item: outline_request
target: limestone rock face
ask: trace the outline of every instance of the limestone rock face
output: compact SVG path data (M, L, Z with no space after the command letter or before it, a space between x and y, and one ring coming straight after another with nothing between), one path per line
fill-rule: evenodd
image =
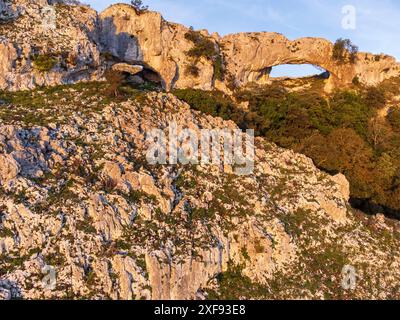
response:
M159 74L166 88L199 88L208 90L212 88L216 88L227 91L227 87L232 83L236 86L241 86L253 82L262 84L268 82L272 67L283 64L311 64L321 67L330 73L330 77L326 85L327 89L350 84L357 77L360 82L369 85L375 85L386 79L400 74L400 66L393 57L363 53L359 53L355 63L340 63L332 58L333 45L330 41L320 38L303 38L292 41L280 34L271 32L255 33L242 33L229 35L222 38L217 35L209 36L206 30L202 33L214 42L221 52L221 58L224 63L225 83L216 80L212 63L205 59L199 62L198 67L200 71L199 76L194 76L185 71L191 62L186 53L194 45L184 37L189 30L181 25L170 23L164 20L160 14L155 12L146 12L139 14L129 6L117 4L101 13L103 48L119 58L128 62L142 61Z
M68 5L60 2L50 6L47 0L35 1L26 0L24 1L11 1L10 5L18 15L18 19L14 19L0 25L0 89L11 90L28 89L45 85L49 86L58 84L73 83L79 81L100 79L101 75L100 69L100 52L96 46L97 30L97 12L85 6Z
M400 70L400 66L394 58L386 56L375 56L371 54L359 53L355 63L340 63L332 58L333 44L329 41L319 38L303 38L292 41L280 34L264 32L262 33L244 33L229 35L223 38L220 43L224 49L223 53L226 60L227 67L227 72L232 75L237 85L242 85L250 82L263 83L268 81L270 72L272 67L283 64L310 64L318 66L324 69L330 73L328 86L335 87L352 83L353 79L356 77L363 83L367 85L375 85L388 78L399 75Z
M118 63L112 66L112 70L116 71L130 73L128 74L134 75L139 73L143 71L143 67L139 65L132 65L125 63Z
M148 11L139 14L129 5L118 4L110 7L100 14L101 25L101 29L102 50L108 52L117 57L127 62L132 63L139 61L143 62L148 68L157 72L161 77L162 82L166 89L170 89L174 87L186 87L199 88L207 90L212 89L214 72L212 64L203 58L199 63L199 76L195 77L184 73L190 62L186 54L186 52L194 46L189 40L185 39L185 34L190 30L181 25L168 22L164 20L160 13Z
M165 89L180 88L197 88L205 90L218 89L229 93L232 86L242 86L252 82L263 84L269 81L269 75L273 67L282 64L312 64L329 71L330 77L326 84L327 90L351 84L355 79L366 85L376 85L384 80L400 74L400 68L394 57L359 53L355 63L340 63L332 58L333 43L324 39L316 38L303 38L291 41L280 34L268 32L258 33L242 33L229 35L222 38L217 34L209 35L206 30L199 31L202 36L213 43L218 54L218 64L211 59L203 57L195 59L186 53L195 46L185 35L191 30L182 25L165 21L160 13L148 11L141 13L136 12L130 5L124 4L113 5L99 14L87 6L77 5L75 1L42 1L25 0L21 1L9 0L0 7L2 23L0 27L0 89L13 90L33 88L37 86L62 84L101 79L105 69L110 65L109 59L126 64L125 71L131 65L142 65L145 78L152 81L161 82Z
M350 200L350 186L349 182L343 174L338 174L334 176L333 175L332 179L334 182L340 186L340 192L341 192L343 197L348 201Z
M20 169L18 164L12 156L8 155L1 154L0 157L0 185L5 185L11 180L17 177L18 173L19 173Z
M374 55L369 53L359 53L358 56L357 62L355 66L356 75L362 84L363 83L370 85L376 85L389 78L399 76L400 70L400 66L394 57L382 54L378 55Z
M391 224L382 217L364 221L350 209L348 202L348 183L343 176L332 177L318 170L309 158L278 147L261 138L255 139L255 160L253 172L247 176L236 176L229 165L151 165L144 159L149 146L146 135L152 128L161 128L167 135L169 122L174 121L180 129L190 128L199 134L201 129L237 129L236 124L196 112L171 94L154 92L144 93L140 100L130 99L105 103L96 94L97 88L82 85L80 91L67 87L41 92L45 101L40 118L52 118L48 125L34 126L24 120L22 106L10 105L22 116L3 119L0 131L0 299L20 298L155 299L204 299L214 292L230 290L219 279L232 279L256 289L249 298L323 298L325 293L341 295L341 268L346 264L355 265L358 274L382 283L385 287L377 293L371 292L369 282L360 281L355 291L348 293L355 298L391 298L400 277L398 265L400 260L399 237L395 234L399 228L398 222ZM45 265L54 267L56 288L44 287L42 270ZM77 105L86 107L77 112ZM240 267L240 276L233 270Z

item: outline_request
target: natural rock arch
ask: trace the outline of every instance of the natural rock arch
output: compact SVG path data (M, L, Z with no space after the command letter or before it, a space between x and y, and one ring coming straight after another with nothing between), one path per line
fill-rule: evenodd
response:
M289 40L281 34L264 32L262 33L242 33L230 35L223 38L220 43L224 50L224 54L228 70L235 75L235 79L238 85L244 85L251 82L264 83L269 80L269 73L274 66L286 64L308 64L317 66L325 70L330 74L329 81L332 85L336 85L346 83L351 83L356 74L356 66L353 64L341 64L332 59L333 44L327 40L319 38L304 38L293 41Z
M269 76L271 80L285 78L297 79L302 78L316 77L324 79L328 79L330 77L330 73L321 67L309 64L281 64L270 68Z
M325 39L308 37L291 41L279 33L263 32L259 33L243 33L228 35L220 40L221 47L223 48L228 72L233 75L238 85L244 85L250 82L265 82L269 69L275 66L285 64L310 64L318 66L329 72L330 76L326 86L326 90L349 85L357 77L360 82L366 85L376 85L384 80L400 74L400 67L395 58L385 55L375 55L368 53L358 53L355 63L342 63L333 59L333 43Z
M355 63L339 63L332 58L333 45L330 41L319 38L303 38L292 41L277 33L240 33L221 37L215 33L211 35L205 30L198 32L214 43L223 65L216 68L215 61L204 56L194 59L187 54L195 44L185 36L190 31L186 26L165 21L160 13L148 11L139 14L129 4L119 4L111 6L99 15L95 11L83 6L73 6L66 8L59 16L58 24L63 26L69 36L68 41L56 30L47 30L48 36L41 37L40 46L43 50L40 54L51 52L69 52L79 58L74 60L78 65L67 63L67 69L57 65L49 71L43 74L35 71L31 58L33 50L38 44L32 44L26 34L31 23L40 23L42 16L41 7L48 4L48 0L11 0L11 6L0 6L1 11L8 12L9 9L20 12L20 19L12 20L6 23L10 37L6 37L0 41L0 88L11 90L25 89L43 85L54 85L85 80L99 80L104 72L104 59L100 59L100 53L108 53L119 58L118 62L141 65L150 72L150 76L160 81L165 89L180 88L192 88L206 90L219 89L229 93L232 84L243 86L250 82L265 83L268 79L271 67L282 64L311 64L319 66L330 73L326 88L331 89L348 85L356 78L364 85L376 85L386 79L400 75L400 66L392 56L359 53ZM194 65L199 71L194 74L187 71ZM37 25L33 30L41 30L41 26ZM10 29L9 23L14 24Z
M340 63L332 58L333 45L330 41L320 38L303 38L292 41L280 34L268 32L232 34L221 38L218 34L209 35L207 31L200 31L203 35L213 41L221 51L224 60L226 77L224 82L215 80L212 62L202 59L197 62L200 73L197 77L184 72L191 63L190 57L185 54L194 45L185 38L185 34L190 30L182 25L166 22L158 12L146 12L138 15L133 8L127 5L118 4L110 7L99 15L103 25L102 33L111 45L121 34L130 35L136 39L141 59L159 73L166 89L176 88L197 88L208 90L215 88L227 90L232 79L239 87L251 82L266 83L272 67L284 64L310 64L318 66L329 72L330 77L327 81L326 89L330 90L334 88L349 85L357 77L359 81L367 85L375 85L386 79L400 74L400 67L394 58L382 55L378 56L366 53L359 53L355 63ZM110 24L114 26L113 32L105 32L109 27L104 28L104 24Z

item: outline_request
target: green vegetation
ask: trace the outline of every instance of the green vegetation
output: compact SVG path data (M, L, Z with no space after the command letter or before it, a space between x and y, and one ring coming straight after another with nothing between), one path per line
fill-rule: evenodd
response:
M105 76L108 85L105 91L106 95L113 97L111 96L117 97L121 94L119 90L122 85L124 80L125 80L125 77L122 72L119 72L111 70L107 70L105 74Z
M220 81L224 80L224 71L223 58L219 55L215 58L214 65L214 73L215 79L220 80Z
M390 215L400 216L400 112L397 106L391 109L387 118L379 117L378 113L387 103L387 98L397 92L396 83L385 83L376 88L355 87L355 90L344 90L335 92L328 96L320 90L319 79L314 79L311 88L296 92L291 92L283 86L276 83L270 86L251 87L237 92L233 99L218 91L208 92L190 89L182 90L175 90L174 95L190 104L193 109L212 115L235 121L243 129L253 128L258 136L263 136L283 147L292 149L311 157L318 167L332 174L343 173L350 180L353 203L364 210L385 212ZM238 106L238 102L249 102L249 107L245 110Z
M94 226L94 222L92 218L88 216L89 217L85 217L84 220L76 222L76 229L88 234L96 234L97 232L95 227Z
M216 117L220 117L226 120L235 119L240 116L241 112L237 108L234 102L226 95L221 92L217 91L207 92L201 90L191 89L178 89L173 91L173 92L179 99L183 100L189 104L194 109L202 112ZM238 115L234 115L235 112Z
M128 195L124 194L121 195L130 203L135 204L142 202L141 201L148 204L157 203L157 199L156 196L152 195L150 195L142 191L135 190L131 190Z
M343 39L341 38L335 41L332 58L340 63L355 63L357 58L358 50L359 50L357 46L352 43L350 39Z
M3 226L0 226L0 238L10 237L13 238L14 236L14 235L13 231Z
M146 4L145 6L142 0L131 0L131 4L134 8L138 14L139 14L148 10L149 7Z
M286 233L292 236L297 238L301 236L304 230L310 230L318 228L318 224L310 222L311 211L299 210L291 214L282 214L278 217L282 222L285 228Z
M48 254L44 258L44 259L48 265L55 267L59 267L63 266L66 262L63 253L62 255L59 251Z
M180 174L178 178L175 181L175 185L179 190L183 191L184 188L186 190L195 189L197 185L197 183L196 179L192 178L193 177L187 178L184 174Z
M81 112L85 114L98 113L111 102L121 102L130 99L139 101L143 99L147 90L156 90L156 88L146 85L134 87L124 83L120 83L118 87L118 95L114 96L114 89L110 91L110 84L102 82L90 82L88 83L79 83L71 85L63 85L51 87L43 87L35 89L31 91L26 90L14 92L4 91L0 91L0 100L3 101L0 105L0 119L8 123L13 123L18 122L28 126L36 125L41 126L46 126L51 123L56 123L60 124L65 123L66 117L71 116L76 112Z
M194 44L193 48L188 51L187 54L188 56L199 59L203 57L210 60L214 59L214 57L218 55L218 52L215 45L213 41L208 38L204 36L199 32L191 30L185 34L185 38L190 41Z
M199 75L199 70L197 66L198 60L202 58L206 58L207 60L212 61L214 69L214 75L215 79L219 80L223 80L223 74L224 68L223 63L223 59L215 43L209 38L203 35L199 31L190 30L185 34L185 38L193 43L194 46L187 53L188 56L194 59L194 62L187 67L186 73L196 77L200 76Z
M396 108L393 108L389 111L388 120L393 129L397 131L400 131L400 109Z
M200 73L200 69L198 67L195 63L193 63L187 66L185 71L186 75L190 75L194 77L199 77Z
M48 72L53 69L58 62L58 58L55 55L51 54L39 54L37 55L33 55L31 58L35 69L43 73Z
M268 290L259 284L255 283L248 277L243 274L243 269L241 266L237 266L230 264L227 271L219 274L216 279L218 284L218 290L213 290L207 289L206 291L208 295L208 300L228 300L251 299L261 299L266 296Z

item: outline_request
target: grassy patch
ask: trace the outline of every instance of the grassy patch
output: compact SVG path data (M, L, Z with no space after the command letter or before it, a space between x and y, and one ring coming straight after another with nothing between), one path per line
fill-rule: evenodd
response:
M261 299L267 295L267 291L266 288L259 284L255 283L248 277L243 274L243 268L240 266L236 266L230 263L228 270L218 275L216 279L218 284L218 289L214 290L206 289L208 296L208 300L228 300L251 299Z
M39 55L34 55L31 57L33 64L35 70L45 73L50 71L55 67L58 62L58 58L55 56L51 54L37 54Z

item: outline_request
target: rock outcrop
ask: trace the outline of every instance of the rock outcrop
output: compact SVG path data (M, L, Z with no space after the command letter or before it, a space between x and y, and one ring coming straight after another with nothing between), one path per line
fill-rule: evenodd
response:
M117 63L112 66L112 70L120 72L127 73L131 75L135 75L143 71L143 66L137 65L131 65L127 63Z
M3 17L0 27L0 89L13 90L32 88L37 86L63 84L81 81L101 79L105 68L113 63L141 64L144 68L143 76L150 80L162 83L165 89L180 88L197 88L205 90L219 89L229 93L232 88L254 82L262 84L268 82L272 67L282 64L312 64L322 68L329 72L330 76L326 84L326 89L349 85L355 80L366 85L376 85L384 80L400 74L400 66L393 57L363 53L358 54L355 63L341 63L332 58L333 43L324 39L314 38L304 38L291 41L280 34L267 32L233 34L221 38L218 34L209 35L207 31L200 31L199 35L215 46L215 58L201 56L195 59L187 54L195 45L186 35L193 31L182 25L165 21L160 13L148 11L140 13L127 4L113 5L98 15L94 10L82 5L67 5L65 1L11 1L4 3L0 9ZM51 26L51 18L55 18L56 23Z
M328 87L336 87L350 85L356 77L362 83L369 85L376 85L388 78L400 75L400 66L393 57L363 53L358 53L355 63L341 63L333 58L333 44L328 40L317 38L303 38L291 41L279 33L244 33L229 35L221 39L220 44L224 48L223 52L226 62L226 71L233 76L238 86L253 82L264 83L268 81L272 67L284 64L311 64L325 69L330 75Z
M0 2L0 23L5 23L16 18L18 16L18 12L11 6L11 1L8 1L4 0Z
M199 63L199 73L196 77L186 73L185 71L190 63L190 60L187 55L187 51L193 47L193 43L185 38L185 34L190 30L182 25L168 22L164 20L160 13L148 11L138 14L131 6L127 5L118 4L110 7L100 14L101 26L100 32L103 46L102 50L108 52L124 61L132 63L139 61L143 62L148 68L157 72L160 76L165 88L170 89L174 87L185 87L200 88L205 90L209 90L213 88L214 71L212 63L203 58Z
M11 90L29 89L39 86L63 84L87 80L99 80L102 75L102 68L100 60L100 52L96 44L97 34L97 12L85 6L67 5L63 3L57 3L49 6L47 0L36 1L26 0L22 1L11 1L11 6L19 17L0 25L0 89Z
M103 98L100 87L79 85L79 92L72 86L30 92L32 98L39 95L43 100L40 110L30 110L21 103L7 105L8 113L1 112L0 146L0 298L161 299L204 299L228 292L232 295L239 291L234 285L246 284L235 298L312 298L319 299L332 297L365 298L392 298L400 277L398 265L400 260L399 225L381 217L368 219L355 213L348 204L348 183L342 175L332 177L318 170L307 157L282 149L259 138L255 139L255 171L247 176L236 176L229 165L150 165L145 157L149 144L145 134L154 127L168 132L168 126L173 120L180 129L237 129L234 123L195 112L171 94L153 92L115 102ZM358 282L355 291L343 291L341 270L347 264L357 269ZM379 283L380 289L371 292L371 283Z
M1 154L0 157L0 185L5 185L10 181L17 177L17 176L19 172L19 166L18 164L13 157L9 155L5 155Z
M358 54L355 63L342 63L333 59L333 44L328 40L317 38L304 38L291 41L281 34L265 32L259 33L242 33L229 35L221 38L216 34L210 36L206 30L202 32L202 36L214 42L224 64L225 82L221 83L216 77L212 61L203 58L198 62L199 74L194 76L185 71L192 62L187 53L194 45L185 36L190 30L183 26L165 21L159 13L153 12L136 13L130 6L117 4L100 13L103 28L101 32L104 42L105 48L123 60L128 61L143 61L160 74L166 88L199 88L207 90L215 87L227 91L226 87L231 85L240 86L253 82L261 84L268 82L272 67L283 64L310 64L318 66L329 72L330 76L327 84L327 88L350 85L356 77L362 83L368 85L376 85L386 79L400 75L400 66L393 57L363 53Z

